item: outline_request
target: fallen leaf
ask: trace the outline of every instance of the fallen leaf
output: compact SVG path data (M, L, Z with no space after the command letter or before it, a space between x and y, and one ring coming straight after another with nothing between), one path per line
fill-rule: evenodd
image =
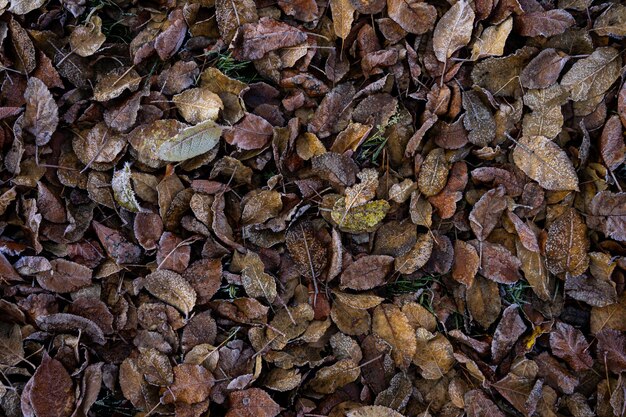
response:
M344 40L346 39L350 32L354 18L354 12L355 10L352 4L349 0L330 0L330 7L333 19L333 27L336 35L340 38Z
M495 137L495 130L496 124L492 114L488 107L482 101L476 91L468 91L463 94L463 108L467 111L463 121L464 127L469 131L468 140L472 143L479 146L487 146Z
M331 213L331 217L338 225L341 231L352 233L361 233L375 230L381 221L383 220L390 208L389 203L384 200L377 200L366 203L356 207L347 208L345 198L340 198L335 204Z
M24 97L26 101L26 108L24 113L23 124L24 130L35 136L37 145L42 146L48 143L56 129L59 121L58 114L58 107L46 85L39 79L35 77L30 77L28 81Z
M32 409L36 415L45 416L50 416L69 417L73 411L75 396L73 383L71 377L63 366L58 360L51 358L45 352L42 362L33 375L29 398Z
M593 360L589 352L590 345L586 340L581 331L566 323L559 322L556 326L556 330L550 333L550 346L553 354L558 357L564 359L573 370L580 372L590 368L593 364Z
M187 404L192 404L201 402L207 399L215 382L212 373L202 366L182 363L173 368L174 378L174 383L168 389L165 394L163 401L166 404L174 402L181 402Z
M413 358L413 362L420 368L420 373L423 378L430 380L435 380L443 377L451 369L455 362L452 344L441 333L433 334L422 328L416 330L417 346L416 352Z
M264 391L258 388L251 388L243 391L235 391L228 394L230 408L224 417L275 417L280 413L281 409L279 405Z
M487 279L477 275L472 286L467 289L467 298L468 310L474 320L476 320L482 327L487 328L497 319L500 314L501 306L501 302L498 285L493 281Z
M622 4L618 3L611 5L599 16L597 18L594 23L594 32L600 36L610 36L620 38L626 36L626 7Z
M209 120L216 121L219 115L220 110L224 110L224 106L219 96L207 88L191 88L179 94L175 95L172 99L178 110L182 116L187 122L195 125Z
M400 0L390 0L387 4L389 17L395 21L399 26L407 32L419 35L430 31L434 26L437 14L436 9L431 5L424 2Z
M561 274L566 272L574 276L578 276L585 272L589 264L589 257L587 253L589 245L586 226L582 218L575 209L570 208L552 223L548 229L548 236L546 242L546 263L549 270L554 274Z
M132 212L137 212L142 211L132 186L131 179L132 174L130 168L130 163L127 162L122 169L114 172L111 185L113 191L113 195L117 203L124 208Z
M247 113L239 123L231 128L225 129L224 134L224 138L230 145L235 145L244 150L257 149L264 147L271 137L273 133L273 129L270 123L261 117L253 114Z
M579 181L571 161L560 147L553 142L542 136L530 136L523 137L518 141L513 153L513 159L516 165L532 179L536 181L544 188L548 190L579 190Z
M587 223L591 228L602 231L606 236L619 241L626 241L626 211L624 210L626 201L626 193L614 193L607 191L601 191L594 196L590 204L590 209L592 216L587 216Z
M532 12L516 17L515 22L517 32L521 35L533 37L538 36L548 37L561 34L570 27L575 24L575 19L569 13L564 10L558 9L553 10Z
M526 325L520 316L518 311L519 307L517 304L512 304L505 309L494 333L494 337L492 341L491 350L492 359L494 363L500 363L509 352L519 338L527 329Z
M466 242L457 239L454 243L454 262L452 270L452 277L457 281L469 287L471 287L473 283L480 266L480 258L478 253L474 247Z
M478 39L474 43L472 49L472 54L471 59L475 60L487 56L501 56L504 52L504 48L507 40L513 27L513 19L509 17L504 21L497 25L486 27Z
M466 1L462 0L454 4L441 18L437 23L433 35L433 46L436 56L439 61L444 63L459 49L467 45L471 39L475 14L473 10Z
M399 417L403 415L388 407L377 405L373 406L368 406L360 407L350 411L345 415L348 417Z
M38 317L36 321L37 326L42 330L53 333L65 333L76 332L87 340L103 346L106 342L102 329L94 322L86 318L77 315L65 313L57 313Z
M158 149L158 156L160 160L171 162L178 162L190 159L208 152L216 146L219 142L222 131L222 128L216 124L211 120L207 120L194 126L185 128L179 131L176 135L161 143Z
M474 206L469 215L470 226L479 241L484 241L494 229L507 205L504 195L504 187L500 186L498 188L487 191Z
M188 316L196 302L196 293L192 286L181 276L173 271L163 270L158 270L146 276L143 280L143 285L148 292L157 298L175 307Z
M423 163L418 178L418 186L420 191L427 197L434 196L443 190L447 182L448 174L449 170L447 162L445 158L445 154L444 150L440 148L436 148L429 153Z
M547 88L555 84L559 77L561 72L565 65L569 60L569 56L552 48L548 48L540 52L536 57L532 59L520 74L520 81L525 88L534 89L540 89Z
M356 380L360 375L360 367L351 359L343 359L330 366L319 369L315 376L309 383L310 387L316 392L324 394L332 394L338 389Z
M132 68L120 67L113 70L99 81L94 88L94 99L98 101L106 101L118 97L127 89L133 92L137 90L141 81L141 78L137 72Z
M372 331L392 346L392 355L397 366L405 369L416 353L417 345L417 341L415 333L410 325L406 316L398 307L392 304L382 304L375 308L373 315L372 327Z
M100 17L96 15L90 17L88 21L83 25L77 26L71 34L69 38L70 45L73 51L82 57L90 56L97 52L98 50L106 40L106 36L102 32L102 21Z
M560 84L569 92L573 101L582 101L599 96L607 90L619 76L622 63L619 52L613 48L607 47L602 47L594 50L592 54L588 57L577 61L567 73L563 77Z
M254 60L261 59L267 53L282 48L291 47L303 43L307 40L307 36L305 32L301 31L295 27L268 17L261 17L257 23L246 23L240 26L237 36L233 40L233 56L238 59L243 60Z
M623 163L626 158L626 145L624 141L622 130L622 125L619 116L615 115L609 118L606 123L600 137L599 146L604 162L608 168L612 171L618 168Z
M380 286L384 284L386 276L391 272L394 260L393 257L384 255L371 255L359 258L348 266L341 275L340 280L340 285L342 289L365 290L371 289Z

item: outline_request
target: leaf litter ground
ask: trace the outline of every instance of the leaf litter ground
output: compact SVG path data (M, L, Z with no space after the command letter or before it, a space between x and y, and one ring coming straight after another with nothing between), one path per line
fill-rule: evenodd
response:
M621 2L510 0L409 1L397 0L153 0L0 0L0 292L0 414L12 417L151 416L157 415L245 417L530 416L623 417L626 409L626 172L624 58L626 7Z

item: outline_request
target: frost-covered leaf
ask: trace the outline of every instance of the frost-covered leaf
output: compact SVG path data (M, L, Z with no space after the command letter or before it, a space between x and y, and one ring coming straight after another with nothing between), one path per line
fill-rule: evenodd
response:
M115 171L113 175L112 184L113 194L116 201L124 208L132 212L137 212L141 211L141 208L138 201L137 201L135 193L132 187L131 178L132 174L130 168L130 163L125 163L124 167L120 170Z
M158 149L158 155L160 159L170 162L175 162L184 161L205 153L209 151L216 146L219 142L222 131L222 127L211 120L208 120L197 125L185 128L181 130L173 137L163 142Z

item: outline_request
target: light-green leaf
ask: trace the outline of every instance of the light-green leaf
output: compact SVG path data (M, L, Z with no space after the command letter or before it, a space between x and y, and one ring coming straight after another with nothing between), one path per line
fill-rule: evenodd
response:
M187 160L207 152L218 144L222 132L222 128L210 119L195 126L189 127L182 130L175 136L161 145L158 151L159 158L164 161L173 162L178 162Z

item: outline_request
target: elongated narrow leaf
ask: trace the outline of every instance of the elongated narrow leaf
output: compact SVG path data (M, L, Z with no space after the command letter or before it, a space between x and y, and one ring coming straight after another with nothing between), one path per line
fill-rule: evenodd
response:
M170 162L177 162L186 160L210 151L219 141L222 131L222 127L207 119L207 121L192 127L185 128L171 139L163 143L159 149L158 154L160 159Z

